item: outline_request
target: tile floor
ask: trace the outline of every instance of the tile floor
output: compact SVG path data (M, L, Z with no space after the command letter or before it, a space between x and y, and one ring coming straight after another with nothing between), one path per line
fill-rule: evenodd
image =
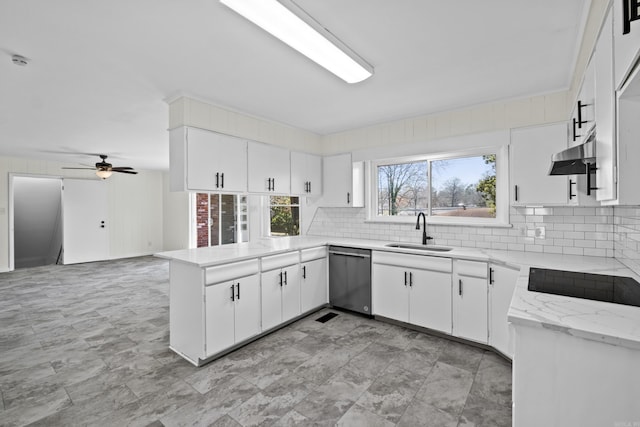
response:
M322 310L201 368L195 368L168 350L168 262L147 257L79 265L39 267L0 274L0 426L34 425L51 426L93 425L175 426L196 425L229 426L273 425L278 426L507 426L511 425L511 365L491 352L342 312L324 325L314 320L331 310Z

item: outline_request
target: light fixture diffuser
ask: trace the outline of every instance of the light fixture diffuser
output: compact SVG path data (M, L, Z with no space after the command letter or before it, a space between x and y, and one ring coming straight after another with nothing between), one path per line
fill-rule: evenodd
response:
M255 24L339 77L348 83L357 83L370 77L373 73L373 67L360 57L299 7L292 0L219 0L225 5Z
M111 170L105 169L99 169L95 172L98 177L104 180L105 179L109 178L112 174L113 173Z

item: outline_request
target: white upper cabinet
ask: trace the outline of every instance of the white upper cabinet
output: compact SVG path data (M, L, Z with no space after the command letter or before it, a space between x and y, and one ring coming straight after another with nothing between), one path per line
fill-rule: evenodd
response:
M613 18L610 10L606 17L599 37L597 41L591 62L595 64L596 98L596 104L595 117L597 125L596 140L596 163L597 167L595 177L597 189L595 193L598 201L607 201L616 199L617 193L615 172L616 168L615 104L613 57ZM636 31L640 33L640 28Z
M323 196L321 202L321 206L332 207L364 207L364 170L362 162L354 164L350 153L346 153L324 157L322 166Z
M247 192L247 142L241 139L195 128L182 127L170 130L170 191L198 191Z
M248 189L250 193L289 194L290 190L290 154L289 150L279 147L251 141L248 144L248 172L249 176Z
M587 66L581 88L575 103L570 125L570 131L569 146L575 146L585 141L590 129L595 125L595 65L593 59Z
M640 20L630 22L627 18L632 15L631 10L625 11L625 5L628 5L629 9L633 8L633 2L628 0L614 0L613 3L613 28L615 51L615 88L620 89L629 75L638 58L640 51Z
M555 204L556 205L567 204L569 187L568 178L564 176L552 176L548 175L551 164L551 156L565 149L567 145L567 128L565 123L515 129L511 131L510 161L511 177L511 199L513 204L520 205L534 204L539 205Z
M291 194L295 195L318 196L322 194L322 157L307 153L297 152L291 151Z

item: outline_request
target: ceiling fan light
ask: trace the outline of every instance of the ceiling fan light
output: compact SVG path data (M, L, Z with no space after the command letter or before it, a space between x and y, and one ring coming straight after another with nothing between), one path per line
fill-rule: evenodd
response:
M373 73L373 67L338 39L299 7L292 0L219 0L225 5L315 62L349 83L357 83L370 77Z
M96 172L95 172L98 177L104 180L105 179L109 178L112 174L113 172L110 170L96 170Z

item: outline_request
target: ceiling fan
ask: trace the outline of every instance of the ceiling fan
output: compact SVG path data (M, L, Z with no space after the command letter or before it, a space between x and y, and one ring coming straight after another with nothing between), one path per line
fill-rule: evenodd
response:
M107 179L115 172L130 174L137 174L138 172L134 171L132 167L113 167L112 164L107 162L106 160L108 156L103 154L99 154L101 161L95 164L95 168L85 167L63 167L63 169L78 169L95 170L96 175L102 179Z

